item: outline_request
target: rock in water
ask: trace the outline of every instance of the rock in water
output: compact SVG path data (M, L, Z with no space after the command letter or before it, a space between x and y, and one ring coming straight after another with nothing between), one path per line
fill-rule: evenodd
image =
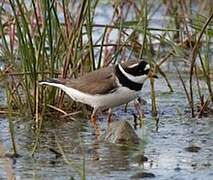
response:
M184 149L188 152L195 152L196 153L200 151L201 149L201 147L194 145L190 145L192 146L189 146L185 148Z
M143 164L143 163L148 161L148 158L142 154L138 154L132 157L132 161L139 164Z
M131 126L127 121L115 121L117 122L112 122L108 127L106 131L102 137L102 139L103 139L111 143L127 145L128 144L139 144L140 140L140 139L137 135L134 130Z
M146 172L140 172L130 177L132 179L138 179L149 178L153 178L156 176L152 173Z

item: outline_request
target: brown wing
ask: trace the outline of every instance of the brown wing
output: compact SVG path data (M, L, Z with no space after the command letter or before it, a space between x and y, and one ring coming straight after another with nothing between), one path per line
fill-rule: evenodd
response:
M109 67L103 68L100 69L89 73L76 79L72 79L68 80L66 78L66 85L81 91L86 93L93 94L105 94L116 89L117 87L117 85L115 81L115 77L113 74L114 65Z
M112 73L114 68L114 66L107 66L109 67L101 68L92 72L90 72L84 75L77 78L76 80L80 80L81 82L90 81L90 82L93 81L99 81L107 79Z
M116 80L115 82L115 77L113 73L114 69L115 66L113 64L112 66L106 67L86 74L76 79L61 79L60 78L59 83L65 84L70 87L74 88L83 92L91 94L105 94L111 91L114 91L117 87ZM131 65L138 62L137 60L132 60L122 63L122 65L124 69L130 65Z

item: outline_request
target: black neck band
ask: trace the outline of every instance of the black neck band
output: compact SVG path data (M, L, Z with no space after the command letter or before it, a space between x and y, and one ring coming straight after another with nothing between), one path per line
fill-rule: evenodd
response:
M119 82L121 85L126 87L132 90L138 91L141 90L143 84L138 83L134 82L129 79L123 74L119 68L119 67L117 64L115 67L115 74L117 77L119 81Z

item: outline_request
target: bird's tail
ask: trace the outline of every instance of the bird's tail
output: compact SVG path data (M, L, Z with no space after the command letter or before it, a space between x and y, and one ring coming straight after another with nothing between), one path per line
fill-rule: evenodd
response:
M50 78L48 79L43 81L39 81L39 84L42 85L47 85L57 87L63 89L63 88L65 84L64 82L58 79Z
M78 100L75 98L76 90L70 87L71 88L67 88L67 86L65 86L65 82L63 80L51 78L49 79L48 79L44 81L40 81L39 84L42 85L47 85L51 86L56 87L62 90L70 96L73 100Z

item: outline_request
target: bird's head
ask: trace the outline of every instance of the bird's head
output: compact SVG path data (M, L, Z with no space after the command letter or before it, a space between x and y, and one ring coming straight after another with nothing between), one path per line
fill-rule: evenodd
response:
M122 69L123 69L123 71L122 73L129 79L134 82L139 83L144 83L146 79L151 78L158 78L153 72L153 71L149 64L145 61L134 61L127 64L125 64Z

